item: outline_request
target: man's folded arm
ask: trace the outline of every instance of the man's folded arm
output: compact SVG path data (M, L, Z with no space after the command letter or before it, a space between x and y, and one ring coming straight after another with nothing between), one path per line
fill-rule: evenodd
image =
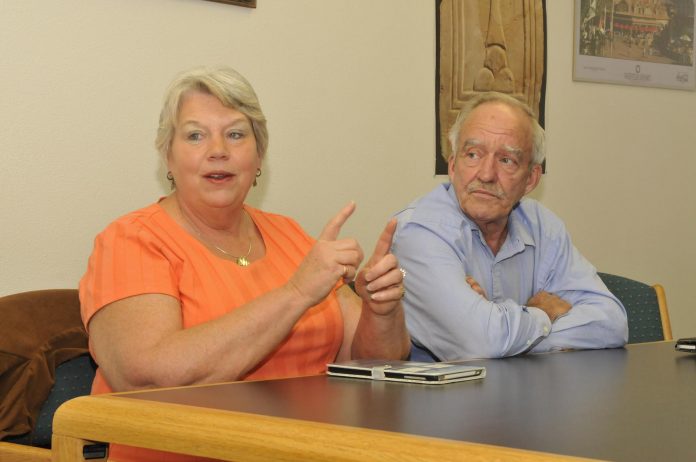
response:
M627 318L625 309L621 303L606 287L597 274L595 268L572 244L570 237L566 233L558 252L551 260L543 262L542 274L551 275L545 284L545 289L561 297L572 305L571 311L554 321L551 335L539 343L532 351L537 352L564 349L591 349L619 347L624 345L628 338Z
M455 250L431 231L419 226L413 225L399 231L398 243L393 249L401 265L407 272L405 283L407 291L404 301L408 326L414 341L428 349L441 360L499 357L515 355L526 352L550 333L551 325L549 318L544 312L536 308L520 306L512 300L496 303L487 300L472 289L467 282L463 263Z
M567 314L558 318L552 327L551 335L540 342L532 351L537 352L566 349L594 349L622 347L628 340L628 331L625 312L623 306L611 294L575 293L566 292L563 298L570 299L578 298L574 303L570 300L573 306Z

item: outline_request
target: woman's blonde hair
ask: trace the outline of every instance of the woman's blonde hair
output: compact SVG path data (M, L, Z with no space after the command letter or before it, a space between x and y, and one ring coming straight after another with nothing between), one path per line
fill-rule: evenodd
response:
M165 161L173 140L176 125L183 98L188 92L198 91L210 94L218 98L223 105L241 112L250 120L255 137L258 156L263 159L267 150L269 138L265 118L256 94L251 85L243 76L233 69L225 67L198 67L181 73L173 80L166 91L160 115L155 145L164 162Z

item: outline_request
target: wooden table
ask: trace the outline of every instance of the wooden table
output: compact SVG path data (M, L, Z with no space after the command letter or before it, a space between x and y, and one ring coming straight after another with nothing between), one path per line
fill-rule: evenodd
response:
M486 366L488 375L483 380L438 386L392 383L322 376L177 388L75 398L59 408L54 418L53 461L76 461L85 441L111 442L237 461L440 461L472 459L479 461L566 461L586 458L621 461L696 460L696 439L692 422L696 412L696 356L674 351L673 341L631 345L623 349L567 352L470 362Z

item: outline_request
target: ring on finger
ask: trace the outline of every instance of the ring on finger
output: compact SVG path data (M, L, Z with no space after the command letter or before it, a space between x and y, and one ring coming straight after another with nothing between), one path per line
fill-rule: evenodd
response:
M406 291L405 287L403 284L401 287L401 294L400 298L403 299L405 297Z
M401 267L399 267L399 271L401 272L402 276L402 280L406 278L407 273L406 270Z

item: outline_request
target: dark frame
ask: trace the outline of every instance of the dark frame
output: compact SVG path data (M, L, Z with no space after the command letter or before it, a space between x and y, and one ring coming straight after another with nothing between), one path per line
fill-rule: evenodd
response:
M256 8L256 0L207 0L219 3L221 3L235 5L251 8Z

